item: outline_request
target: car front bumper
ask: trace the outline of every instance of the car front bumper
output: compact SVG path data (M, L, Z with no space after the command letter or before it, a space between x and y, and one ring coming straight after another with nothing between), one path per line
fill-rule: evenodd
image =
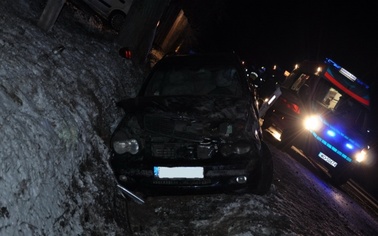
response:
M179 165L149 164L127 165L123 165L119 168L113 168L118 182L122 186L132 191L137 191L147 195L177 194L223 192L244 191L258 181L255 177L258 173L259 161L257 157L242 161L235 164L208 164L204 163L196 165L187 166ZM113 163L113 167L118 165Z

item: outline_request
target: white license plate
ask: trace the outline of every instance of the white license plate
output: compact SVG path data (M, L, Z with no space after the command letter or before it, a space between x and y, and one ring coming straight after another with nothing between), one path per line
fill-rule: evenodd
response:
M203 167L156 167L158 166L154 167L154 176L160 178L203 178L204 176L204 172Z
M336 162L323 153L321 151L318 155L318 156L332 166L335 167L337 166L337 162Z

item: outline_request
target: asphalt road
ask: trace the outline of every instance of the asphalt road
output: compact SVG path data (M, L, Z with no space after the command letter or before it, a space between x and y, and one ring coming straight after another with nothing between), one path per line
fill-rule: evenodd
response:
M378 217L378 197L372 192L370 190L363 187L363 184L360 183L361 179L355 179L351 178L347 183L337 188L343 191L351 197L360 205L371 214ZM330 183L330 177L321 166L317 165L314 161L307 157L299 150L292 146L290 150L286 150L290 157L294 159L300 163L319 177L324 181ZM277 141L269 133L265 132L264 135L265 141L269 143L274 146L277 146Z

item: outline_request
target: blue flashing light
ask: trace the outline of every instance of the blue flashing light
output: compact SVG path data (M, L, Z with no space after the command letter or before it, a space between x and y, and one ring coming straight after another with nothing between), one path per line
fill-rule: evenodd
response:
M326 58L324 62L329 65L333 66L335 68L342 74L347 78L352 78L352 81L356 82L367 89L369 89L369 85L368 85L349 72L344 68L339 65L330 59L328 58Z
M329 136L334 137L335 137L336 133L332 130L329 130L326 132Z
M341 69L342 67L335 63L335 62L328 58L326 58L325 61L327 64L331 64L333 66L338 69Z
M339 130L335 129L332 129L332 131L346 139L352 146L357 146L355 147L361 148L361 145L360 145L356 142L347 136ZM331 126L326 120L322 119L320 120L327 126L331 128Z
M352 150L354 148L352 144L348 143L346 145L347 148Z

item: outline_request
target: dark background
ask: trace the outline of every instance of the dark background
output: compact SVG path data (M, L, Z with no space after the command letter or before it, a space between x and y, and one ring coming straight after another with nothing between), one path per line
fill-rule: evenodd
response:
M244 60L255 67L276 65L282 70L291 71L296 63L306 60L323 61L326 57L331 59L366 83L370 85L373 121L378 119L376 110L378 106L377 83L378 51L378 1L327 1L323 0L315 1L277 1L267 0L263 1L221 0L214 1L192 0L183 7L191 25L198 34L200 44L194 51L235 51ZM359 174L373 175L377 178L378 163L374 162L375 168L371 168L370 171L360 170ZM374 153L378 156L378 144L377 127L373 126L375 133Z
M235 1L229 0L219 1L196 1L196 13L201 17L202 29L202 46L208 50L235 50L242 59L251 64L268 66L275 64L290 71L295 64L304 60L323 60L328 57L367 83L372 84L377 76L376 68L378 64L378 36L376 32L378 28L378 2L366 1L345 1L341 2L327 1L273 1L269 0L261 1ZM200 5L206 5L202 8L208 10L199 10ZM218 11L218 13L208 13L212 11Z

